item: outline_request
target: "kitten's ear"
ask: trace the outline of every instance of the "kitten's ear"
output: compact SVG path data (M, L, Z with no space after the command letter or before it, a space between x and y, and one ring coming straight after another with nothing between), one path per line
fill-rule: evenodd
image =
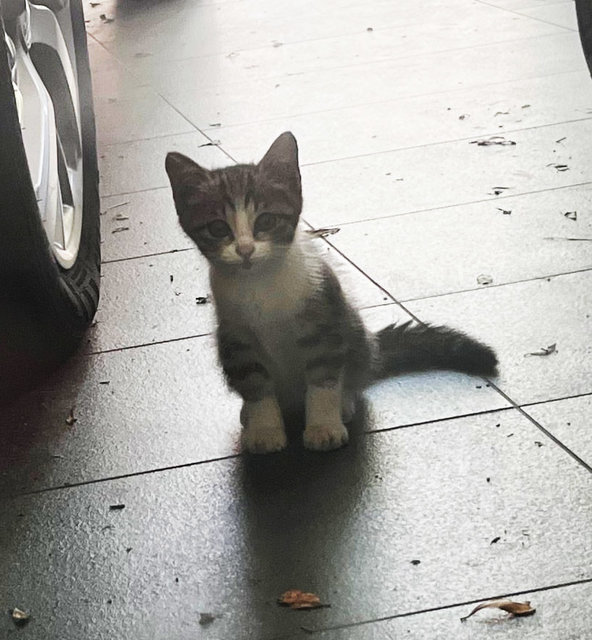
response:
M208 179L210 172L202 167L186 156L177 152L169 152L166 157L165 164L165 168L174 192L180 188L189 184L198 184Z
M291 177L297 176L299 185L300 179L298 164L298 146L295 138L291 132L284 132L275 140L257 167L264 173L279 178L290 176Z

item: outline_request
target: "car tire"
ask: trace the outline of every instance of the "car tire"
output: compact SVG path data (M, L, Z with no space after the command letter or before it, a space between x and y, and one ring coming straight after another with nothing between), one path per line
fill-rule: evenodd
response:
M67 269L58 263L42 223L27 159L12 80L8 46L4 37L4 23L0 23L0 162L0 387L4 394L65 359L76 349L94 317L99 299L100 275L100 210L94 112L84 17L81 0L70 0L68 8L71 21L79 101L81 153L82 159L82 218L78 251L74 262Z

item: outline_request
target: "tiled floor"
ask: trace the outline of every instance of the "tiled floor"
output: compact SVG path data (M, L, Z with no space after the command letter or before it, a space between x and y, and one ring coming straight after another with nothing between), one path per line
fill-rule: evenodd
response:
M103 290L97 321L79 355L47 383L1 412L3 450L0 459L0 609L19 607L31 612L31 623L17 631L6 614L0 615L0 637L42 640L153 640L319 638L328 640L413 639L587 640L592 626L592 346L592 162L592 84L580 48L572 0L301 0L104 0L85 2L100 146L103 247ZM164 169L165 152L178 149L210 167L258 159L278 133L292 129L300 142L306 224L341 227L339 233L320 241L371 328L413 317L455 325L493 345L501 358L500 376L492 382L453 373L414 375L385 381L370 389L347 448L323 455L303 451L295 424L289 450L281 454L253 459L239 454L238 399L227 392L215 362L212 307L194 300L208 294L207 266L178 228ZM511 620L491 610L460 623L476 602L506 595L533 602L535 616ZM290 587L315 591L332 607L310 612L293 612L276 606L276 597ZM497 135L516 143L505 147L470 144ZM557 351L547 356L530 355L554 343ZM199 624L204 612L216 616L210 624ZM114 233L124 215L129 230ZM72 407L78 422L64 423Z

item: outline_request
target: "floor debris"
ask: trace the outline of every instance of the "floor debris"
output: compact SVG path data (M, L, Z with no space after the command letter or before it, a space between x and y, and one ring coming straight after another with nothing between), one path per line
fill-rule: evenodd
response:
M74 411L75 407L72 407L68 415L65 420L65 421L68 426L72 426L77 422L77 418L75 417L74 416Z
M488 285L492 283L493 283L493 279L491 275L482 274L477 277L477 283L481 285Z
M288 590L279 597L277 601L278 605L287 607L298 610L306 610L330 607L330 605L321 603L319 596L313 593L305 592L298 590Z
M15 607L10 612L10 614L14 624L18 627L22 627L26 625L30 620L30 614L20 609Z
M534 614L537 610L530 606L530 602L519 603L508 600L498 600L487 603L483 603L474 608L468 615L460 619L462 623L479 611L488 608L496 608L507 612L511 614L511 617L516 616L529 616Z
M546 347L541 348L541 350L536 352L531 352L524 355L524 357L537 356L541 357L548 356L554 353L557 353L556 344L555 343Z
M491 136L490 138L471 141L469 144L475 144L478 146L492 146L496 145L503 146L516 146L516 141L506 139L502 136Z

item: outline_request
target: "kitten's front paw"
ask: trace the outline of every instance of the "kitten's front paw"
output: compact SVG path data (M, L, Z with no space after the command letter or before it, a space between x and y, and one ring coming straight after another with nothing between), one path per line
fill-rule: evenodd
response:
M305 429L303 438L305 447L312 450L325 451L339 448L347 443L349 438L347 429L342 423L317 426L309 426Z
M275 427L253 425L245 428L242 435L242 444L244 449L251 453L263 454L280 451L287 446L287 438L283 428Z

